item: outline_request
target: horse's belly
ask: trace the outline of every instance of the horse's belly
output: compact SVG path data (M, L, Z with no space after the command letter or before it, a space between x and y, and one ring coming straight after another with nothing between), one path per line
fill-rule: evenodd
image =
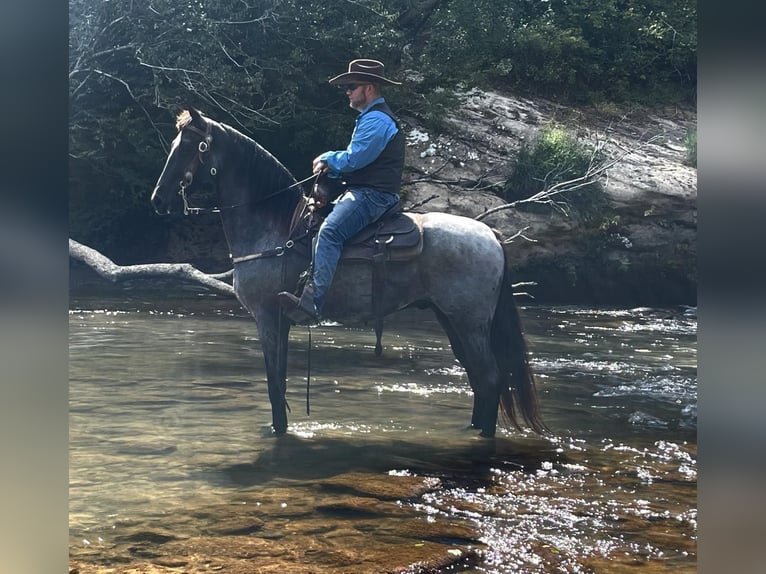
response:
M346 323L368 321L375 317L374 297L381 297L381 308L384 314L388 314L401 308L424 296L424 290L419 280L418 262L387 262L381 272L380 277L376 277L371 262L346 261L340 264L337 270L323 310L323 316Z

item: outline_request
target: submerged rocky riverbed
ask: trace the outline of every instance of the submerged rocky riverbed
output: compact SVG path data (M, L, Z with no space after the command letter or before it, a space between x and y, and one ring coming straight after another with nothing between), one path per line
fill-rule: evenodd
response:
M70 313L70 568L72 574L204 572L325 574L432 573L464 572L490 574L572 572L691 573L696 571L697 520L696 411L696 317L693 309L609 309L530 307L521 309L549 436L503 429L494 440L481 439L467 427L471 410L470 388L434 318L421 311L392 322L386 336L384 357L375 358L373 330L324 325L312 330L311 415L304 413L308 331L295 328L290 338L288 400L292 408L289 434L278 438L269 435L270 414L255 326L236 304L224 298L191 299L177 303L140 298L74 301Z

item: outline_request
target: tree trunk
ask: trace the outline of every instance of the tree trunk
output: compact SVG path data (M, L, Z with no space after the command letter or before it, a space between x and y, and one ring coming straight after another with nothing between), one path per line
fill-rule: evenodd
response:
M235 296L233 286L221 280L232 275L231 271L222 274L210 275L202 272L191 265L185 263L177 264L163 263L122 266L116 264L98 251L69 238L69 258L82 262L93 270L100 276L114 283L134 278L159 278L195 282L216 293L229 296Z

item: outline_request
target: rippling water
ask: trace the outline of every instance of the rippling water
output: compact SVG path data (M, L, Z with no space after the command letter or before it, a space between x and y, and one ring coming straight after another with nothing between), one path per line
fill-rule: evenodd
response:
M696 572L696 419L697 389L695 309L590 309L575 307L526 307L522 313L549 437L501 429L495 442L479 439L468 429L472 400L464 372L452 355L446 338L428 312L412 312L387 322L383 358L374 358L374 332L327 324L311 330L311 414L306 415L306 380L309 342L307 328L296 328L291 335L288 390L290 433L284 440L269 436L270 410L254 322L231 302L205 298L171 302L107 299L72 301L70 316L70 555L87 563L123 564L153 556L146 548L166 541L158 531L189 538L207 533L221 517L211 510L246 503L268 508L269 520L248 536L276 540L298 530L309 539L335 532L350 536L394 527L396 516L360 523L330 513L318 527L315 512L298 512L297 508L313 508L327 496L326 479L349 474L437 478L439 487L398 501L399 507L427 525L443 518L474 530L481 559L461 571L492 573L546 572ZM138 546L135 531L144 532Z

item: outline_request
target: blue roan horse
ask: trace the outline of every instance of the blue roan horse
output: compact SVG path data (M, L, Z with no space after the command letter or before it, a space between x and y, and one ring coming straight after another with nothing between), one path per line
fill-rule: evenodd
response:
M265 359L274 433L281 434L287 431L286 386L286 363L290 322L282 313L277 298L278 292L294 288L301 272L309 265L309 248L297 249L289 239L294 226L294 213L307 201L300 186L284 166L256 142L227 125L209 119L193 108L178 115L178 132L150 200L158 213L166 214L183 199L186 208L189 195L201 184L213 185L234 265L233 286L240 303L255 317ZM474 396L471 424L485 437L495 436L499 407L512 425L519 429L520 418L537 433L545 430L539 411L534 379L529 367L527 353L504 251L493 230L477 220L433 211L421 215L423 234L422 252L411 260L386 262L384 286L377 307L386 315L408 307L431 308L448 336L454 354L466 370ZM344 323L357 323L375 319L371 303L373 270L372 263L341 260L323 310L324 317Z

